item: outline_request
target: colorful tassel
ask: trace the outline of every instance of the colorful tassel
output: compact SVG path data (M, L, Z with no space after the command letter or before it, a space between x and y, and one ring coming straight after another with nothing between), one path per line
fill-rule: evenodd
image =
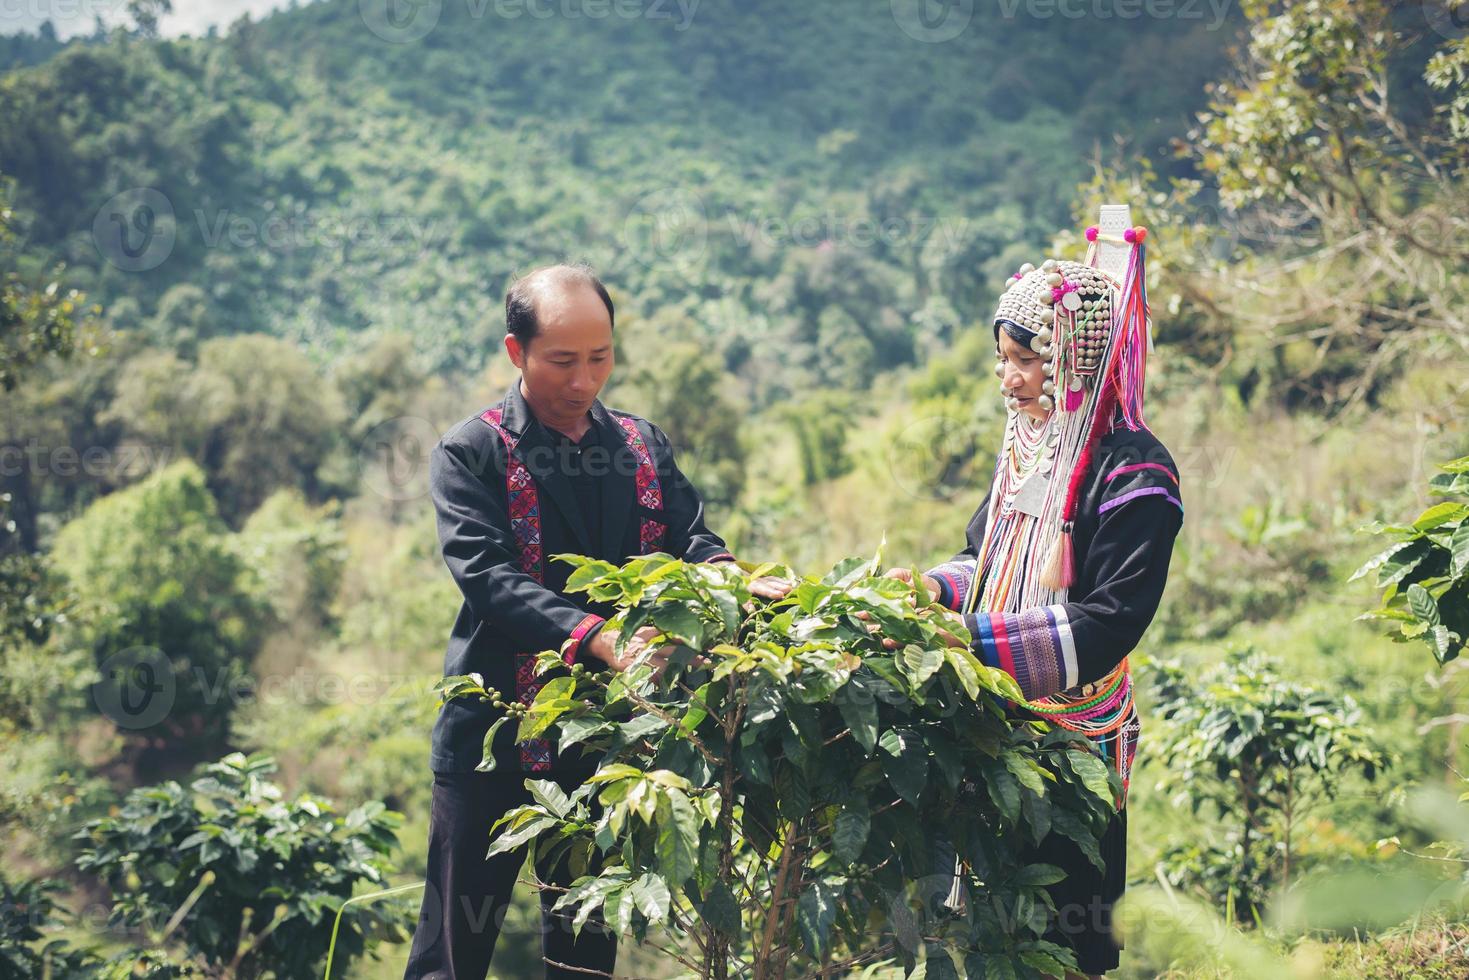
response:
M1050 589L1059 591L1072 585L1075 580L1075 569L1074 548L1072 542L1072 522L1068 520L1063 523L1041 577L1041 584Z

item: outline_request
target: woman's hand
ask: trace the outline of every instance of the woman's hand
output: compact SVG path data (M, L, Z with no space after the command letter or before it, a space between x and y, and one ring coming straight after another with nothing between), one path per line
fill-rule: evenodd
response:
M884 577L897 579L911 585L915 584L912 570L904 567L894 567L884 573ZM936 579L928 575L920 575L920 581L926 590L930 601L936 599L941 593L941 587Z
M947 646L963 648L968 645L948 629L938 628L937 633ZM938 614L956 628L963 626L963 616L952 610L941 608ZM855 614L857 618L863 621L870 634L876 634L880 628L880 624L872 620L870 613L863 611ZM889 638L883 638L881 642L885 650L896 650L900 646L897 641Z

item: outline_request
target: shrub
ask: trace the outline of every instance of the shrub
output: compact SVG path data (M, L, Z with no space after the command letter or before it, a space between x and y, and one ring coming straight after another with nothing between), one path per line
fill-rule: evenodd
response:
M492 851L530 844L548 856L562 851L579 877L557 903L574 910L577 928L599 907L613 928L642 940L668 938L667 952L699 977L806 975L896 955L910 970L925 949L928 977L957 976L953 955L968 969L1060 974L1075 965L1070 952L1042 940L1051 903L1043 886L1061 879L1057 867L1024 863L1023 849L1054 832L1072 839L1099 864L1097 842L1114 804L1116 781L1079 736L1011 718L1005 703L1021 696L1013 680L943 639L954 621L900 580L876 577L877 563L848 558L821 579L805 578L784 601L753 602L745 572L731 564L700 565L653 554L622 566L579 558L568 587L620 608L608 628L622 629L620 644L640 626L652 626L678 650L660 677L645 662L620 675L565 668L554 651L540 657L548 679L529 708L511 709L496 725L518 716L520 740L547 736L597 759L596 774L569 795L545 779L527 781L535 800L501 819ZM473 675L443 680L443 697L480 697L503 707L504 696ZM888 652L870 627L900 644ZM956 855L964 868L954 899Z

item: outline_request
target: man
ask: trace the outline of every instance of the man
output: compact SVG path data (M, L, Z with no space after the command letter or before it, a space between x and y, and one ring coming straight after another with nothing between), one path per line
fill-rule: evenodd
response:
M701 496L678 469L667 435L647 420L605 408L597 398L613 369L614 305L599 278L586 266L557 265L536 270L515 282L506 294L506 352L521 374L501 403L456 425L432 451L430 483L444 559L463 595L446 654L445 675L481 673L487 686L528 703L540 684L530 667L537 652L560 649L566 662L620 671L646 650L655 629L640 629L619 657L616 632L603 626L610 611L564 589L572 566L551 559L559 553L578 553L618 563L658 550L695 562L734 561L721 538L706 527ZM493 744L494 771L479 771L484 735L500 712L481 702L459 699L445 704L433 729L431 763L433 774L427 885L405 978L483 980L525 851L486 858L491 826L502 814L530 800L525 778L550 778L569 791L592 773L593 760L559 757L547 739L516 745L513 726L502 726ZM569 916L550 913L558 893L542 894L543 952L549 978L580 978L613 972L617 941L595 916L574 940ZM570 883L565 867L537 867L537 875L551 884ZM787 584L766 580L751 585L759 595L783 595ZM654 664L665 661L671 649L651 651Z

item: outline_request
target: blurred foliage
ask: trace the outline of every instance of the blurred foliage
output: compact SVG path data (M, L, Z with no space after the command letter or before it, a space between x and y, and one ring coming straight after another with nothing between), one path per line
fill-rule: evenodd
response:
M275 491L249 516L235 540L238 555L257 581L248 591L266 599L279 623L305 626L329 624L347 553L339 518L340 504L334 501L315 508L306 503L300 491L292 488Z
M189 461L170 465L135 486L104 497L62 528L53 547L54 563L80 598L65 641L90 651L98 669L110 670L137 654L149 665L172 671L172 700L158 720L136 734L175 743L216 739L224 733L228 718L228 699L249 681L249 658L258 643L265 612L261 598L250 591L245 568L218 514L203 473ZM122 726L129 718L113 718Z
M12 209L13 182L0 171L0 390L9 391L18 385L28 368L46 356L67 357L75 350L80 334L84 343L90 343L89 335L95 328L92 318L101 308L83 309L84 296L75 289L63 290L58 278L42 283L31 283L21 268L24 260L16 228L17 216Z
M1170 882L1196 890L1226 910L1227 921L1254 923L1278 887L1287 888L1301 869L1292 845L1302 819L1322 797L1332 797L1350 774L1372 781L1389 761L1373 732L1360 724L1360 711L1353 699L1314 690L1282 676L1275 664L1257 651L1240 651L1196 676L1179 664L1158 664L1154 681L1156 714L1165 724L1158 749L1160 761L1167 767L1159 786L1197 815L1211 810L1218 820L1216 831L1179 847L1164 858Z
M305 794L287 802L281 789L267 778L277 768L269 757L235 753L202 768L186 789L173 781L132 791L117 814L90 823L78 834L89 846L77 860L78 869L97 873L113 891L112 925L152 930L160 943L177 930L191 956L198 957L213 976L313 978L326 954L330 930L325 927L358 884L383 884L401 816L374 802L337 817L328 801ZM337 943L337 961L363 955L371 941L400 937L407 924L402 907L380 904L349 905Z
M194 965L175 961L161 948L135 948L105 958L93 949L74 947L67 938L53 934L66 925L65 911L51 896L65 888L65 883L52 879L37 879L12 884L0 875L0 976L17 979L56 976L82 978L86 980L167 980L204 976Z

